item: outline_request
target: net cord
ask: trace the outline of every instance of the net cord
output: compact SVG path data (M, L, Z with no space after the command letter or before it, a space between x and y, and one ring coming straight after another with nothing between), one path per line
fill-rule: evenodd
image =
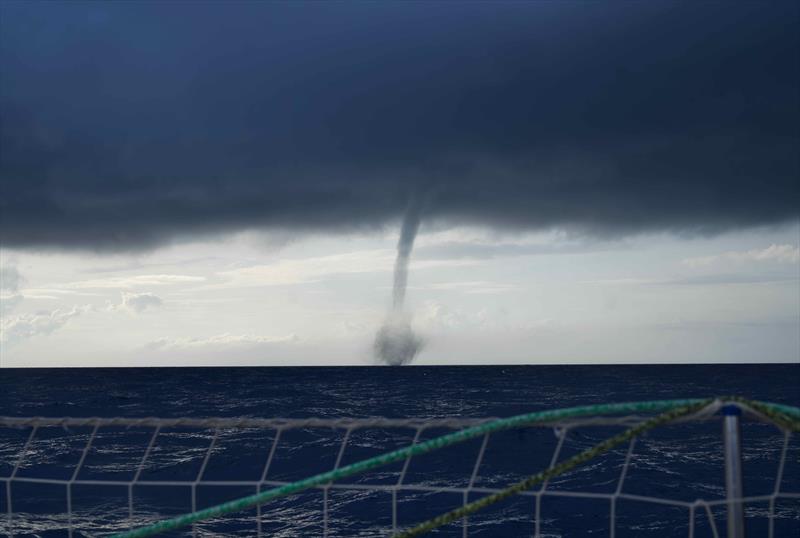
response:
M392 497L392 534L398 534L398 491L460 493L464 509L471 494L497 495L505 490L475 486L491 432L518 427L552 425L559 441L546 473L551 472L557 462L565 439L571 429L586 425L632 425L644 419L636 414L612 418L590 416L601 414L648 413L707 403L699 412L675 418L675 422L710 419L723 403L737 403L751 417L777 426L783 431L783 445L773 492L769 495L744 498L741 502L769 501L769 538L775 538L775 505L778 498L800 499L800 494L781 491L781 484L791 436L800 423L800 409L730 397L713 400L667 400L586 406L550 411L530 413L506 419L436 419L432 421L376 418L364 419L167 419L0 417L0 426L20 428L30 427L31 431L9 476L0 478L5 483L8 533L12 537L12 482L61 484L66 485L69 535L73 536L72 489L74 485L127 485L129 527L134 524L133 490L135 485L189 486L192 498L192 513L113 536L149 536L162 531L165 523L176 520L185 522L176 528L191 525L194 537L198 532L197 523L211 516L186 521L187 516L196 516L227 505L227 513L239 510L230 505L247 500L257 509L257 535L262 536L262 504L266 500L310 488L321 489L323 493L324 535L328 535L328 494L331 489L385 491ZM333 470L298 482L267 480L282 432L295 427L319 427L344 428L346 432ZM203 481L203 475L222 428L246 427L274 428L275 435L259 481ZM132 481L127 482L79 479L81 469L99 429L106 426L155 427ZM148 458L163 428L180 426L213 428L213 437L206 451L200 470L192 481L149 481L140 479ZM83 449L79 463L67 480L45 479L19 476L23 461L40 428L48 426L75 427L89 425L93 428ZM466 488L405 485L404 480L413 456L480 436L484 437ZM535 536L541 536L541 498L546 496L606 499L610 504L610 534L615 537L617 500L659 503L688 509L689 537L693 538L698 508L706 513L713 535L719 535L712 513L712 508L732 502L728 500L698 500L690 502L641 496L624 493L622 488L633 454L636 439L634 435L630 440L616 490L612 494L547 490L549 476L542 481L539 490L521 491L517 494L535 497ZM414 429L414 437L411 446L340 468L351 431L370 427L400 427ZM247 485L254 487L255 495L198 511L196 489L200 485ZM397 482L391 485L355 484L335 484L336 480L401 459L405 460ZM462 431L419 443L423 430L435 427L465 427ZM463 517L462 536L468 534L468 517ZM262 491L266 485L272 489Z

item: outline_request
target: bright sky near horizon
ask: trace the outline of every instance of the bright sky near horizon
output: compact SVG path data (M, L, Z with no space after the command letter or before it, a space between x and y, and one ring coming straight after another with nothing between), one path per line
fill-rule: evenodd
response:
M425 340L415 364L610 362L800 361L800 2L437 2L43 1L0 1L0 307L0 366L373 364L373 345L386 362L405 362ZM404 305L404 263L394 263L403 215L405 252L412 246ZM393 293L398 312L389 313Z
M796 362L800 352L800 275L799 224L776 228L730 234L709 238L681 239L665 235L646 235L625 240L599 241L556 232L505 234L474 228L421 231L411 265L408 306L414 328L426 342L415 364L472 364L640 362ZM207 241L180 244L145 253L108 255L41 252L3 249L2 366L307 365L373 364L372 339L388 309L397 232L389 228L383 232L337 236L318 236L289 241L257 233L243 233Z

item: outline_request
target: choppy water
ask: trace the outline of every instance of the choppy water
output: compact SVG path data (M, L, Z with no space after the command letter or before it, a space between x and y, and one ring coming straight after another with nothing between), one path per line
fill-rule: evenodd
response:
M737 394L761 400L800 405L800 364L786 365L445 367L377 368L255 368L23 370L0 370L0 415L24 416L233 417L471 417L508 416L532 411L595 403ZM623 491L630 493L689 501L724 497L722 442L718 422L668 426L638 441ZM551 429L533 428L492 435L474 485L478 487L502 487L547 467L558 440ZM32 482L12 483L13 519L0 519L0 532L17 536L67 536L66 486ZM136 472L152 431L141 428L105 428L99 432L76 479L129 482ZM270 430L222 430L205 469L203 480L258 481L275 434ZM316 429L288 432L280 439L268 480L294 480L333 468L344 433ZM159 435L139 479L150 481L192 481L203 463L212 431L172 427ZM392 525L392 497L390 491L330 491L328 524L331 536L382 536ZM72 521L76 536L102 535L129 526L127 486L72 486ZM42 428L20 467L17 477L70 480L90 430ZM541 536L608 536L609 500L545 496L541 505ZM403 483L433 488L462 487L469 482L481 439L413 459ZM264 536L321 536L323 492L316 490L266 504L261 512ZM772 493L784 436L776 429L756 422L743 426L747 496ZM617 536L688 536L687 509L621 500L617 506ZM470 536L533 536L535 498L515 497L469 519ZM611 493L616 489L625 451L621 448L549 483L548 490ZM192 499L190 486L135 486L133 525L190 510ZM461 505L462 493L442 491L398 493L398 520L402 527ZM411 443L414 431L405 429L368 429L351 435L342 465ZM250 536L256 532L256 511L251 510L199 526L201 535ZM9 476L28 432L0 428L0 477ZM617 432L619 428L594 426L572 431L564 444L563 459ZM776 536L800 536L800 501L779 500L775 509ZM252 486L197 486L195 504L202 507L255 492ZM800 492L800 443L792 437L781 490ZM387 486L398 479L401 463L349 479L352 484ZM766 536L768 502L747 506L749 536ZM708 518L698 513L695 537L711 536ZM461 523L439 529L434 535L461 536ZM0 487L0 514L7 509L8 492ZM724 525L724 510L713 511L718 525ZM423 439L443 434L446 430L425 431Z

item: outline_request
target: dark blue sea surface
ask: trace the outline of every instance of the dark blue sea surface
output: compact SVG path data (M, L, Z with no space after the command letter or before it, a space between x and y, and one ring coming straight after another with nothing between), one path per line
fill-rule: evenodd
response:
M664 365L419 367L78 369L0 370L0 415L20 417L211 417L364 418L504 417L535 411L598 403L736 395L800 407L800 365ZM154 428L101 427L88 451L83 452L92 428L41 427L25 453L22 448L31 430L0 427L0 479L8 478L20 460L14 481L0 483L0 535L56 537L68 535L70 520L76 536L100 536L178 514L217 503L254 493L256 489L239 483L259 480L276 436L273 429L223 428L209 453L213 431L200 428L165 428L157 435L145 464L140 465ZM719 419L660 427L635 442L622 493L690 502L725 498L723 447ZM328 501L327 527L330 536L389 536L392 526L393 489L403 467L402 462L342 481L362 489L315 489L267 503L260 509L263 536L322 536L325 524L323 510L325 495ZM610 536L611 495L616 491L628 446L624 445L549 482L539 505L541 537ZM410 460L403 482L421 489L396 491L397 523L402 529L461 505L483 440L476 439ZM532 427L491 434L467 500L472 501L486 495L479 488L501 488L548 467L559 440L553 427ZM281 433L267 481L297 480L333 468L342 445L344 430L308 428ZM742 426L746 496L768 496L775 491L785 436L772 425L750 420ZM619 498L614 505L616 536L689 536L690 511L685 507ZM534 536L536 496L516 496L468 518L469 536ZM800 498L777 498L772 512L769 499L746 504L747 537L767 536L771 511L776 536L800 536ZM341 455L341 466L412 443L414 428L371 428L352 432ZM197 525L196 532L203 536L255 536L258 514L252 509ZM559 456L561 461L625 429L616 425L588 425L569 430ZM797 435L790 437L779 488L781 492L800 493L800 443ZM713 536L708 512L701 505L695 513L695 538ZM463 536L461 520L430 533L437 536ZM724 536L725 508L710 509L719 533ZM435 427L422 433L422 441L452 431ZM205 464L201 484L188 486ZM129 486L141 465L138 481L147 483ZM188 536L191 531L174 531L168 536ZM129 500L133 501L133 518L129 517Z

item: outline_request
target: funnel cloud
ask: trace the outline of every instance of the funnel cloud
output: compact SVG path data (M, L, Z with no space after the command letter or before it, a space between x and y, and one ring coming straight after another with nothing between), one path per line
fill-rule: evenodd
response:
M374 348L377 359L385 364L397 366L407 364L412 361L422 348L424 342L412 330L409 316L404 313L404 305L408 276L408 267L413 246L420 224L420 207L416 201L412 200L405 214L402 224L394 270L393 293L393 300L391 309L384 324L376 334Z
M393 295L393 309L396 311L401 311L404 303L408 277L408 265L415 238L419 229L420 219L419 210L416 203L412 203L407 211L402 224L400 238L398 242L397 255L394 270Z

